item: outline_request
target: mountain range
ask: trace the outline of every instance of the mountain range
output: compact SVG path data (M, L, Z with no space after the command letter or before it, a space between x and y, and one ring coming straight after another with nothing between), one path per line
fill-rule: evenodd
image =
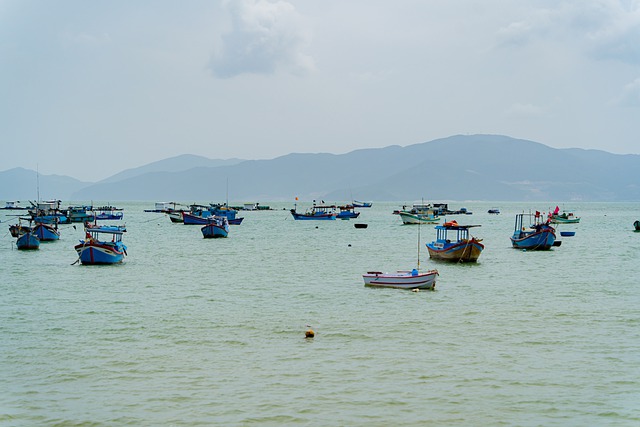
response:
M323 153L306 154L294 153L268 160L214 159L191 155L178 156L120 172L104 180L94 183L82 182L70 177L54 175L39 175L39 189L47 189L45 198L79 201L126 201L135 200L193 202L219 202L228 199L234 201L273 201L321 199L335 201L358 199L385 201L445 200L527 201L640 201L640 155L616 155L601 150L556 149L536 142L499 135L457 135L403 147L397 145L374 149L362 149L339 155ZM34 199L36 172L19 168L0 172L0 200Z

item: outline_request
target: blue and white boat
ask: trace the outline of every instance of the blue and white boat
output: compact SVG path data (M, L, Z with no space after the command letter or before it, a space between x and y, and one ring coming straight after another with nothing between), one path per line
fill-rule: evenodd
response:
M33 233L38 237L40 241L54 241L60 239L60 233L57 228L57 224L53 225L45 223L37 223L33 228Z
M95 220L123 220L123 209L110 206L102 206L104 207L99 207L94 209L99 212L95 216Z
M188 225L205 225L208 223L208 219L214 216L222 216L227 218L230 225L239 225L243 221L244 217L236 217L237 211L224 205L216 205L212 204L208 206L198 205L190 205L190 211L182 211L183 224Z
M550 224L549 218L545 219L543 215L539 212L534 213L524 213L516 214L514 232L510 239L514 248L532 250L548 250L553 246L557 246L555 230Z
M352 205L344 205L342 206L338 206L339 211L337 214L336 218L339 219L348 219L357 218L360 214L360 212L356 212L354 206Z
M476 262L484 248L481 240L470 235L469 229L481 225L459 225L455 220L447 222L442 225L435 226L436 234L436 240L426 245L431 259L456 262ZM450 234L456 236L454 240Z
M295 220L335 220L337 216L336 210L336 206L320 205L314 204L310 209L303 213L297 212L297 205L292 209L290 211Z
M85 228L86 235L84 240L80 240L80 243L74 247L79 256L79 260L82 264L87 265L114 264L122 262L127 254L127 248L122 241L122 234L127 231L125 226L101 226L88 224Z
M204 226L201 229L204 238L224 238L228 237L229 229L229 225L228 221L226 217L218 216L213 217L209 218L209 222Z
M355 207L364 208L368 208L372 207L372 202L367 202L354 200L353 199L352 204Z

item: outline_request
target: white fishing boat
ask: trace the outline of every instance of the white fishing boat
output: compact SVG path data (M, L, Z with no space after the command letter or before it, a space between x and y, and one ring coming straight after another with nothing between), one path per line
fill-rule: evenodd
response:
M439 274L437 270L431 270L423 272L414 269L410 271L405 271L401 270L396 272L387 273L370 271L363 275L365 286L394 288L403 289L434 289L436 284L436 278Z

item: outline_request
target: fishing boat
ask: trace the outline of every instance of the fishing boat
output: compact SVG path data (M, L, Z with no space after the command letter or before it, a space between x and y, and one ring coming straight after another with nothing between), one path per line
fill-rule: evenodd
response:
M38 237L40 241L54 241L60 239L60 233L57 227L57 224L53 225L45 223L37 223L33 228L33 233Z
M532 250L545 250L549 249L553 246L557 246L555 230L550 224L550 218L544 219L544 216L536 210L535 214L531 213L524 213L516 214L514 232L510 239L514 248Z
M460 225L455 221L451 221L435 227L436 233L436 240L426 244L430 258L440 260L458 262L476 262L484 247L480 239L470 236L469 229L474 227L478 227L481 225ZM456 236L455 240L449 238L454 232Z
M68 219L69 223L84 223L88 221L91 222L95 220L95 214L91 211L93 211L93 206L87 205L79 205L75 206L69 206L64 213Z
M636 220L633 224L635 229L635 231L640 231L640 220Z
M411 211L400 211L399 214L404 225L405 224L419 224L436 223L440 221L440 217L437 216L432 213L415 213Z
M189 211L181 211L183 222L186 225L204 225L208 224L210 218L216 216L222 216L226 217L230 225L239 225L243 221L244 217L236 217L236 211L223 205L212 205L207 206L201 205L191 205Z
M67 223L67 218L60 209L61 201L59 200L50 200L48 201L38 201L37 203L31 202L32 206L28 212L34 222L45 223L51 224L58 223Z
M17 201L7 201L5 204L5 206L1 208L0 209L9 210L26 210L29 208L25 207L21 207L16 204L21 202Z
M573 212L568 212L564 211L561 213L559 213L559 208L557 205L555 209L550 215L551 223L557 224L572 223L579 223L581 218L576 216Z
M229 229L229 225L228 221L226 217L221 217L215 216L210 218L209 217L209 222L204 226L201 229L204 238L217 238L228 237Z
M348 219L357 218L360 214L360 212L355 212L355 206L351 205L344 205L342 206L338 206L339 211L337 214L336 218L339 219Z
M316 205L315 202L310 209L303 213L297 212L297 205L292 209L290 211L292 215L295 220L336 220L337 214L335 210L337 206L321 205Z
M23 225L20 223L18 224L14 224L9 226L9 230L12 237L16 238L25 233L33 231L31 226Z
M127 254L127 248L122 241L122 234L127 231L125 226L107 226L92 224L85 225L85 239L80 241L74 248L78 254L78 260L84 265L117 264L122 262Z
M118 208L111 206L102 206L104 207L99 207L95 209L98 213L94 215L96 220L123 220L123 208Z
M372 206L372 202L368 202L362 201L353 200L351 204L355 207L362 208L371 208Z
M494 208L489 209L488 212L490 214L500 214L500 212L499 208L494 207Z
M16 243L17 249L22 250L30 250L39 249L40 244L40 240L37 236L33 231L30 231L19 234Z

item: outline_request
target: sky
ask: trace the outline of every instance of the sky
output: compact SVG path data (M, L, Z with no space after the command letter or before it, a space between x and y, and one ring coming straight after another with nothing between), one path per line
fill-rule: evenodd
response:
M213 158L269 159L294 152L340 154L363 148L410 145L458 134L497 134L536 141L555 148L597 149L620 154L640 154L640 1L595 0L444 1L428 0L269 0L111 1L107 2L0 0L0 171L20 167L94 182L124 170L186 153Z

